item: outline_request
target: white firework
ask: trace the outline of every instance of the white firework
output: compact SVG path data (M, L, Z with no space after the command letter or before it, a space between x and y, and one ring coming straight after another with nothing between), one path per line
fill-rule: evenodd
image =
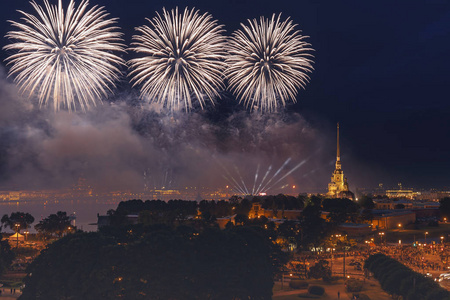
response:
M170 11L163 9L162 15L158 14L152 20L148 19L152 28L145 25L135 29L141 34L133 36L132 50L144 56L130 60L131 74L134 85L140 85L141 98L162 104L172 110L178 110L183 108L187 111L193 107L193 100L197 100L202 108L207 100L213 102L219 95L219 91L224 89L223 76L226 40L223 34L224 30L209 13L200 14L199 11L185 9L181 15L177 8Z
M55 111L65 107L69 110L79 107L84 110L95 104L104 97L111 93L115 83L119 78L119 66L124 64L123 60L113 52L118 51L124 51L121 36L114 25L117 19L107 19L108 13L101 7L95 6L88 9L89 1L83 0L77 8L72 0L65 11L60 0L57 5L51 5L48 1L44 0L44 7L40 6L33 1L30 2L38 15L34 15L19 11L22 15L22 23L10 21L15 30L7 33L6 37L13 41L4 49L18 51L7 59L8 64L13 64L8 75L15 75L15 82L19 85L20 89L30 97L37 96L40 106L52 103Z
M229 88L239 100L252 109L256 108L262 111L271 111L276 110L280 102L284 107L289 99L295 102L299 88L304 88L309 79L308 73L312 71L312 56L309 52L313 50L310 44L303 40L308 36L302 36L290 19L281 22L281 14L277 17L274 13L271 19L261 17L258 23L257 19L248 20L248 26L241 24L242 30L235 31L229 43L228 50L229 54L226 60L227 68L225 72L229 83Z

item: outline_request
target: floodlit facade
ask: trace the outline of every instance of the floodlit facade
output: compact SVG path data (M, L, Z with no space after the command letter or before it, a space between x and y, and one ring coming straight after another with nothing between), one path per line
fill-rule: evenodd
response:
M349 190L347 179L344 175L343 171L341 167L340 155L339 136L339 122L337 125L337 150L336 167L331 177L331 181L328 185L328 190L327 197L334 198L353 198L348 196L353 194Z

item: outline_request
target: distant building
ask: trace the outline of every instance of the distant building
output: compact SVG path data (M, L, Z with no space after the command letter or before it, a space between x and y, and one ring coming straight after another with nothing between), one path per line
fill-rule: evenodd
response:
M372 224L373 228L384 229L390 229L403 228L407 225L416 222L416 212L409 210L372 210L373 217Z
M413 202L403 199L396 201L394 201L390 199L375 199L373 200L375 207L375 209L380 210L392 210L398 208L398 205L403 205L402 209L410 209L414 206Z
M344 223L338 226L338 230L344 234L346 234L351 237L357 237L364 236L368 235L372 233L372 226L369 224L364 224L348 223Z
M353 193L350 192L347 180L341 168L340 154L339 137L339 122L337 125L337 149L336 168L332 174L331 181L328 185L328 190L327 197L334 198L348 198L353 199L354 197Z
M386 196L388 196L390 198L404 198L413 199L415 195L415 194L413 190L409 190L403 189L405 190L386 190Z
M270 209L266 209L262 208L261 204L257 202L254 202L250 211L248 216L250 220L251 219L262 217L265 217L269 219L273 219L294 220L298 220L299 216L300 218L303 210L296 210Z
M425 191L417 192L417 194L415 197L415 199L419 200L434 201L438 201L443 198L448 197L450 197L450 193L449 191L429 190L430 191Z

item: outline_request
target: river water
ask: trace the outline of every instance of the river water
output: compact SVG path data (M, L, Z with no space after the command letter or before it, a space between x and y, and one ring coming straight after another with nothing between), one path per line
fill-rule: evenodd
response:
M51 214L55 214L59 211L63 211L67 213L67 215L74 214L76 217L75 226L85 231L97 231L97 225L91 225L97 222L97 214L105 215L108 210L117 208L119 200L115 201L99 200L90 199L86 200L57 200L35 201L4 201L0 202L0 218L5 214L10 214L13 212L21 212L30 213L35 218L35 222L31 225L30 232L35 233L34 226L41 220L47 217ZM3 228L3 232L12 232L12 230Z

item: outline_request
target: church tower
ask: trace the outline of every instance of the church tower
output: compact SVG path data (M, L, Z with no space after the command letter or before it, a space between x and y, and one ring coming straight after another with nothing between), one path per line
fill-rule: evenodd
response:
M328 191L327 196L333 198L349 198L349 195L352 194L349 190L347 180L344 176L343 172L341 168L340 154L339 133L339 122L337 125L337 153L335 169L332 174L331 181L328 185Z

